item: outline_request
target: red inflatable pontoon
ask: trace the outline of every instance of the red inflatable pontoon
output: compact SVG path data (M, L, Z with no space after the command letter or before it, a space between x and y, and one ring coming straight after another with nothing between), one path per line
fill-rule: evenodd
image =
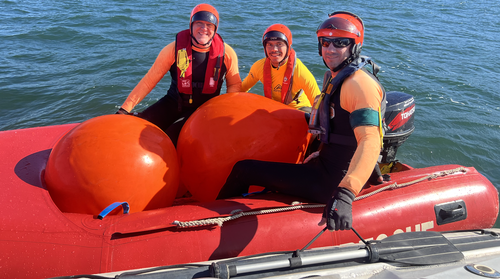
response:
M42 278L74 274L88 274L201 261L273 251L294 250L304 247L321 229L317 224L321 216L322 208L309 208L246 216L225 222L222 227L211 225L183 228L171 223L229 216L233 210L249 211L276 208L286 208L297 199L275 194L255 195L251 197L193 204L189 199L178 199L172 207L128 214L106 216L101 220L92 215L69 213L62 213L53 202L42 180L42 174L51 149L57 140L77 124L64 125L0 132L1 159L0 168L0 180L2 186L0 228L1 261L0 278ZM457 165L448 165L417 169L399 164L393 168L392 181L379 186L372 186L362 191L359 197L395 183L404 187L384 191L354 202L353 206L354 224L357 231L366 239L378 239L401 232L430 230L436 231L462 230L493 227L499 210L497 189L483 176L473 168L463 168ZM359 241L352 231L325 232L312 247L326 246Z
M166 265L181 264L278 251L293 251L304 247L323 229L317 225L321 218L323 206L288 196L276 194L257 194L242 198L201 202L196 202L191 198L175 199L173 206L125 214L108 215L101 218L93 214L61 212L49 193L44 176L49 156L59 139L79 124L61 125L0 132L0 182L2 194L0 198L0 278L42 278L80 274L93 274ZM382 173L390 173L391 181L378 185L365 185L353 205L353 226L364 239L380 239L402 232L427 231L446 231L491 228L495 223L499 209L498 190L482 175L473 168L456 165L437 166L415 169L394 160L396 150L412 132L414 105L413 98L399 94L388 94L388 100L397 107L388 106L385 119L389 129L384 139L385 147L381 161ZM310 247L322 247L360 241L353 231L326 231Z

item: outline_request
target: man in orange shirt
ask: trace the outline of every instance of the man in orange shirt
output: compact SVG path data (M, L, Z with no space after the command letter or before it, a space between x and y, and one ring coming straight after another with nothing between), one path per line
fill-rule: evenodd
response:
M320 92L315 78L307 68L297 56L295 51L292 47L292 34L288 27L282 24L273 24L266 29L262 37L262 41L266 57L255 62L252 66L248 75L242 82L242 91L247 91L259 81L263 82L264 88L264 96L301 110L309 112L316 97Z
M151 68L129 95L116 114L130 114L131 110L150 92L169 70L172 79L170 88L165 96L142 112L134 114L151 122L158 126L168 134L175 146L179 132L187 119L197 108L210 99L220 94L225 77L227 93L239 92L241 87L241 81L239 73L237 56L233 49L223 41L220 35L216 33L219 22L219 16L217 10L209 4L199 4L191 12L189 29L179 32L176 36L176 40L165 47L160 53Z
M219 194L218 198L228 198L247 192L250 185L259 185L278 192L305 198L315 202L327 203L322 218L318 225L327 224L328 230L343 230L352 228L352 202L369 178L376 164L381 148L383 135L381 121L381 116L385 110L385 91L376 77L378 70L370 58L360 55L364 34L364 26L360 17L348 12L335 12L317 28L319 53L323 58L323 62L329 69L325 75L322 92L314 104L309 122L310 132L318 135L323 145L317 157L304 164L295 164L246 160L236 163L225 184ZM363 68L367 63L373 66L373 74Z

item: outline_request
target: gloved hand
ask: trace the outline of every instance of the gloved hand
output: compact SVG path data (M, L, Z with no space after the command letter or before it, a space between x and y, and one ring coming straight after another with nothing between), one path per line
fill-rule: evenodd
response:
M352 227L352 203L355 197L355 195L349 190L340 186L335 192L332 198L328 202L324 209L322 219L318 225L321 226L326 223L328 228L330 231L345 230L350 230Z
M120 107L120 109L114 114L120 114L129 115L130 113L124 109Z

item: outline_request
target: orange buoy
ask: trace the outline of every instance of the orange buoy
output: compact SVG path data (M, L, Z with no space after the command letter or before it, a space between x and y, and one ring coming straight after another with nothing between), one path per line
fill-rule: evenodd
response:
M180 134L177 147L180 165L180 173L181 181L196 200L203 201L215 200L221 188L225 182L234 164L239 160L250 159L295 163L302 159L308 144L308 126L303 112L259 95L248 93L232 93L221 95L210 100L201 106L186 122Z
M130 206L130 212L136 212L170 206L173 202L178 189L179 179L179 169L178 160L175 148L170 139L163 131L153 124L141 118L125 115L104 115L85 121L71 130L58 141L50 153L45 172L45 181L49 192L55 204L64 212L91 214L96 215L112 203L117 202L128 202Z

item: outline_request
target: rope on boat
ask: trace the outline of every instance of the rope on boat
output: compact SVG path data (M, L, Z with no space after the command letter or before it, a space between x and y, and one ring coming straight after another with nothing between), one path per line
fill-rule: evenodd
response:
M361 200L379 193L387 190L401 188L414 184L418 183L425 180L430 180L434 179L459 172L463 172L463 173L467 172L467 169L463 167L459 167L457 168L443 171L428 175L418 179L405 183L399 184L396 182L392 184L382 187L370 193L360 196L356 197L354 201Z
M240 210L234 210L230 216L205 219L184 222L175 220L172 224L180 228L197 227L201 226L214 225L222 226L224 222L234 220L246 216L250 216L268 214L301 209L317 208L324 207L324 204L303 204L299 202L294 202L290 206L275 208L250 211L245 212ZM367 198L383 191L406 187L407 186L418 183L425 180L430 180L459 172L467 173L467 169L463 167L459 167L454 169L443 171L428 175L423 177L406 183L398 184L397 182L380 188L372 192L355 198L355 201Z
M200 226L213 225L217 225L221 227L223 223L232 220L245 216L259 215L266 214L282 212L286 211L290 211L298 209L303 209L324 207L324 204L302 204L295 201L291 206L276 208L251 211L244 212L240 210L236 210L232 212L232 215L225 217L219 217L207 219L191 221L183 222L179 221L175 221L172 223L178 227L183 228Z

